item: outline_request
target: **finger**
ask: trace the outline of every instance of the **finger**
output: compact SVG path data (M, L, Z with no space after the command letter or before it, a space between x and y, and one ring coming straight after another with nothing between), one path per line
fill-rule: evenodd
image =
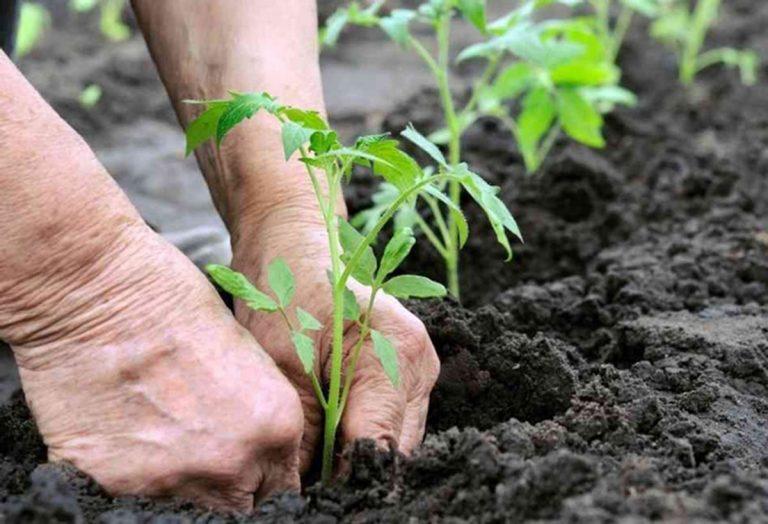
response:
M406 455L410 455L417 446L422 442L425 432L429 401L429 396L420 396L408 402L405 411L402 430L399 441L399 450Z
M406 404L406 394L404 388L393 386L381 367L370 344L366 343L362 350L342 421L341 436L342 444L345 446L361 438L373 439L381 448L386 449L393 444L397 445L403 426L403 420Z

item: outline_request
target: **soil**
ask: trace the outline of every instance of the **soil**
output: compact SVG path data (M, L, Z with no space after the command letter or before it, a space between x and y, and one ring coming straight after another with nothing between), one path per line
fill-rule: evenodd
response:
M768 90L740 86L733 72L715 69L703 75L695 88L685 92L675 82L674 61L636 29L622 55L626 84L640 96L638 108L620 110L608 118L605 150L591 150L562 140L537 175L526 176L510 138L491 121L482 121L466 134L464 158L482 175L499 186L527 238L507 265L477 209L467 206L474 233L463 255L463 306L454 301L410 303L427 326L442 360L442 373L433 395L426 440L411 459L376 451L363 440L351 450L353 468L346 482L330 488L307 486L303 494L283 494L263 503L252 517L223 516L200 511L187 504L110 497L84 475L67 467L45 464L45 448L26 407L7 354L0 357L0 521L129 523L209 521L406 522L645 522L654 520L708 522L768 522L768 165ZM711 41L752 47L768 57L768 4L742 0L733 2ZM437 125L437 97L428 90L390 112L384 128L399 131L409 120L425 131ZM440 261L423 245L410 257L409 268L440 277ZM352 208L364 207L372 186L364 181L350 192Z

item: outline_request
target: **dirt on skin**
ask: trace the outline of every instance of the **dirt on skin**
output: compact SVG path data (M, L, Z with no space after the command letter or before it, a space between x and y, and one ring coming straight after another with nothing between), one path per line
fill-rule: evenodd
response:
M444 366L432 399L427 439L411 459L376 451L366 441L349 450L354 467L346 482L331 488L308 486L303 494L283 494L263 503L253 516L223 516L198 510L188 504L110 497L83 475L65 467L45 464L45 449L19 391L0 408L0 521L101 523L258 521L357 522L643 522L656 520L706 522L768 522L768 170L768 95L763 84L753 88L741 87L732 71L710 71L690 93L678 88L671 56L636 31L624 51L625 84L639 94L640 106L607 118L607 148L596 152L561 140L539 174L526 177L509 136L487 120L467 132L465 158L478 172L499 186L527 238L507 265L476 208L468 207L474 233L463 255L464 306L451 301L410 304L427 325ZM713 36L713 42L748 45L768 57L768 6L746 0L728 3L729 13ZM386 126L396 131L410 120L426 132L436 125L437 98L426 92L390 115ZM412 254L409 269L440 275L439 262L426 247ZM363 183L353 191L353 208L363 206L371 188ZM1 381L13 381L11 371L0 373Z

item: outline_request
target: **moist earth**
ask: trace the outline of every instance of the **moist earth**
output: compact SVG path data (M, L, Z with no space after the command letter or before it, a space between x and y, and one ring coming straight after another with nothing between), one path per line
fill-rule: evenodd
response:
M674 60L637 29L622 54L626 85L639 95L640 104L607 117L605 150L592 150L561 140L538 174L527 176L509 135L490 121L481 121L466 134L464 156L471 166L495 185L516 216L526 239L508 264L478 210L467 204L473 234L463 254L462 301L409 303L426 324L442 360L442 371L432 399L427 438L411 459L376 451L370 442L360 441L350 450L352 469L346 481L330 488L309 485L302 494L281 494L262 504L252 516L228 516L201 511L186 503L110 497L84 475L69 467L45 464L46 450L27 409L8 355L0 352L0 522L102 521L114 523L211 521L406 522L410 521L483 522L545 521L549 522L768 521L768 154L768 93L763 86L743 88L732 71L714 70L703 75L696 87L686 92L675 83ZM753 1L733 2L711 42L750 46L768 57L768 7ZM438 126L438 99L426 90L388 114L383 127L397 132L409 121L427 132ZM408 270L441 277L440 262L423 242L410 257ZM351 209L363 209L373 190L369 180L362 180L349 192ZM84 127L102 127L81 116Z

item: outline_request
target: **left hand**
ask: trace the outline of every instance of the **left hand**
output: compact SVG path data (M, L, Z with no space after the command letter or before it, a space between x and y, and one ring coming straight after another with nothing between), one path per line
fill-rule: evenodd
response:
M440 367L439 359L422 322L392 297L380 291L376 298L371 324L391 341L397 350L401 381L398 389L392 386L374 352L369 338L362 349L339 432L342 448L358 438L372 438L383 447L394 443L402 453L409 454L421 441L424 434L430 393L436 382ZM259 289L267 290L267 266L274 258L282 257L293 271L296 282L296 292L292 305L298 305L316 317L323 325L322 329L314 332L316 348L316 372L321 381L327 381L330 369L333 305L326 270L331 265L325 228L315 219L303 219L308 215L300 209L285 209L271 215L251 234L234 243L233 268L247 276ZM315 395L310 378L304 372L283 320L276 314L255 312L239 301L235 309L238 320L247 327L297 389L304 409L305 425L300 454L300 468L303 473L310 467L323 435L323 410ZM351 280L349 285L363 308L368 301L371 289ZM357 342L358 328L348 328L345 335L344 370L352 346Z

